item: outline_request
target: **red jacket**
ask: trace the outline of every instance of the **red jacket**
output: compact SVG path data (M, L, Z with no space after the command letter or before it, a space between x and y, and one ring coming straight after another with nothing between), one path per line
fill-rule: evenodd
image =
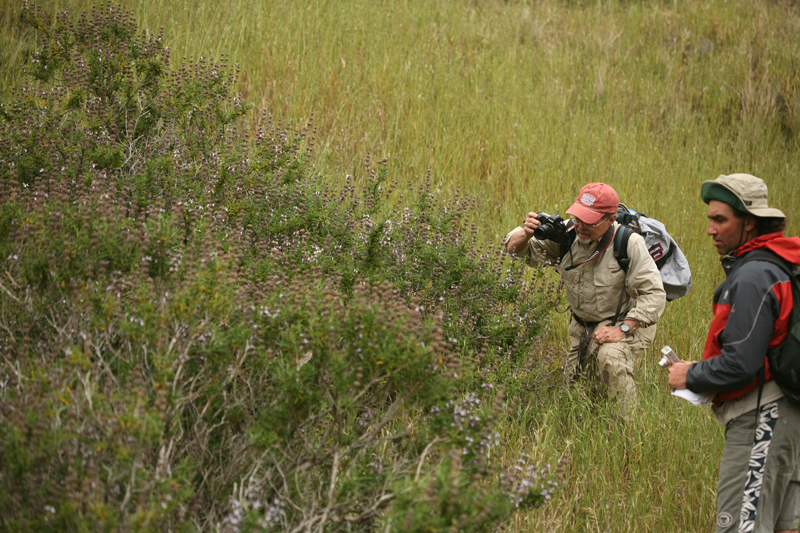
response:
M800 237L783 237L782 231L761 236L746 243L730 255L723 258L722 262L727 278L714 292L713 315L703 354L703 361L691 366L687 375L687 388L695 392L717 392L714 401L718 403L743 396L758 386L758 372L764 365L766 381L771 377L766 357L767 350L780 344L785 339L789 316L793 306L791 287L788 275L776 264L755 260L743 264L742 258L749 252L758 249L770 250L789 262L800 264Z

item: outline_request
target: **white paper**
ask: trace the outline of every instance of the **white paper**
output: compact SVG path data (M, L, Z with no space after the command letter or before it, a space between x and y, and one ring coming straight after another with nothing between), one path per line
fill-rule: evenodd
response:
M680 397L685 399L693 404L697 406L706 405L710 404L714 396L714 393L708 393L698 394L691 391L687 389L676 389L678 390L673 390L672 395Z

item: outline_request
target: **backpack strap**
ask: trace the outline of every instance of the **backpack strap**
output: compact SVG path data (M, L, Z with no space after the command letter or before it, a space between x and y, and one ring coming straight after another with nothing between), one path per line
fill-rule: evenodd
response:
M635 230L627 225L620 225L614 236L613 254L623 271L627 273L630 261L627 252L627 246L631 235Z
M766 374L764 365L762 365L758 372L758 384L757 405L755 411L755 426L754 445L758 438L758 428L760 421L760 404L762 396L763 388L766 380L765 375Z
M627 225L622 225L617 228L614 236L613 255L624 272L627 274L630 261L627 251L627 246L631 235L635 230ZM625 283L623 286L618 303L614 318L614 326L619 320L621 315L626 293Z
M742 265L752 261L762 261L771 263L779 267L791 276L791 272L789 264L772 251L762 249L748 252L742 260ZM760 405L763 389L765 382L765 365L758 370L758 383L757 406L755 411L756 415L756 433L760 420Z
M791 276L791 268L789 263L773 252L765 249L759 249L747 253L742 260L742 264L753 261L765 261L777 265L789 275Z

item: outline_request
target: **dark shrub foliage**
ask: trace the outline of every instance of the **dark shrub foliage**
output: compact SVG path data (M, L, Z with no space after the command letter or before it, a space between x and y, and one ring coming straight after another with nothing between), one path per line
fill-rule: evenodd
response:
M131 15L107 4L71 23L66 14L50 25L40 10L26 6L24 19L42 33L41 51L29 66L33 80L0 108L0 480L0 525L7 531L121 530L374 530L491 530L517 507L545 502L551 489L547 476L527 462L504 466L493 451L507 407L502 394L504 372L524 362L555 300L551 286L523 281L519 267L480 247L469 219L474 202L457 196L440 204L426 186L407 192L408 208L387 204L398 189L385 161L366 164L365 182L331 190L305 163L315 135L311 123L298 132L263 117L253 134L237 130L247 104L229 94L236 72L223 62L185 61L174 71L162 36L138 31Z

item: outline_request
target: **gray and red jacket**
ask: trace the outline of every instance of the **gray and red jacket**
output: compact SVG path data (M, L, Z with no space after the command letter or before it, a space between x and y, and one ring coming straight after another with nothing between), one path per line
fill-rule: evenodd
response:
M789 317L793 304L790 279L785 271L775 264L758 260L743 262L743 258L750 252L758 249L769 250L791 263L800 264L800 237L784 237L782 231L761 236L746 243L734 252L721 260L727 278L714 292L713 315L703 354L703 360L691 366L687 374L686 387L696 393L715 392L714 402L719 403L744 396L757 387L759 370L765 365L765 381L772 380L766 358L767 350L780 344L785 339Z

